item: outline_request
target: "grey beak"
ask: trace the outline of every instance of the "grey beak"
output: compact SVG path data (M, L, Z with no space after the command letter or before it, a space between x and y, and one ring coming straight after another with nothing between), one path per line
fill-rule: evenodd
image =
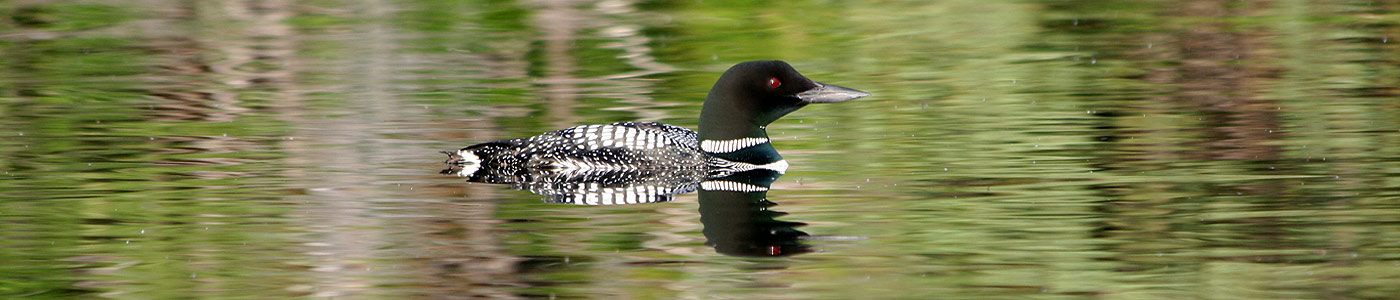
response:
M846 101L871 95L865 92L849 88L828 84L816 83L817 87L798 93L796 96L804 102L811 103L830 103Z

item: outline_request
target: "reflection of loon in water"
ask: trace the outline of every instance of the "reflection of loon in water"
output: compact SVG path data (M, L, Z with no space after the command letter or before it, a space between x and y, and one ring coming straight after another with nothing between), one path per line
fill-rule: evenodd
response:
M572 127L531 137L482 143L446 153L451 167L443 173L466 177L475 182L511 184L516 188L547 196L550 202L591 205L631 204L670 201L676 195L698 190L705 235L719 252L728 254L769 256L802 253L808 249L796 240L806 234L791 228L803 224L773 220L780 213L767 210L773 203L765 199L768 187L788 166L769 141L765 126L785 115L812 103L841 102L870 95L861 91L812 81L782 61L753 61L737 64L721 75L707 96L701 111L699 131L658 123L627 122Z
M570 171L538 170L524 174L495 174L486 170L476 170L471 174L463 174L461 166L453 164L441 173L467 177L474 182L510 184L513 189L526 190L546 197L545 202L583 205L620 205L670 201L676 195L698 191L699 207L704 236L708 239L707 244L723 254L739 256L783 256L811 252L811 247L800 242L808 234L795 229L805 223L775 220L786 213L767 209L777 204L766 199L770 184L783 174L772 170L756 170L734 173L709 173L699 170Z
M805 223L776 220L775 217L787 214L767 209L777 204L766 199L767 187L782 174L765 170L748 171L704 182L699 193L699 207L704 236L708 239L707 245L713 246L720 253L739 256L784 256L811 252L810 246L799 242L809 234L795 229Z
M440 173L467 177L468 181L499 184L510 184L511 188L528 191L546 197L544 201L554 203L588 205L612 205L662 202L671 201L675 195L693 192L697 190L706 176L706 171L693 169L655 170L568 170L531 169L515 170L481 169L466 173L460 164L450 164L448 168Z

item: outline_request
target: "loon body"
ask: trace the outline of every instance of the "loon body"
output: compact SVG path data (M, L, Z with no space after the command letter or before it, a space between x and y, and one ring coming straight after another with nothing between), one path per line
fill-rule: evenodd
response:
M699 132L667 124L644 122L624 122L601 125L576 126L531 137L490 142L469 146L456 151L444 151L449 157L447 163L455 165L452 172L465 177L495 176L500 177L526 176L530 170L549 170L567 172L599 172L645 170L709 170L718 169L736 172L758 169L784 172L788 165L769 142L765 126L783 116L808 104L838 102L869 96L865 92L838 86L819 83L806 78L783 61L750 61L733 66L721 76L709 93L702 108ZM507 177L487 182L515 182Z

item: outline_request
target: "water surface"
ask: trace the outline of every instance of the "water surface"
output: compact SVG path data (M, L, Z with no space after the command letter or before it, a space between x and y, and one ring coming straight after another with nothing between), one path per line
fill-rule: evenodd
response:
M1400 291L1400 45L1400 4L1395 1L885 1L881 2L617 1L177 1L17 1L0 8L0 252L0 298L249 299L288 298L639 298L648 299L1085 298L1166 299L1390 298ZM695 129L702 98L719 73L734 63L756 59L785 59L811 79L866 90L875 96L843 103L809 106L769 126L769 134L792 166L765 194L776 221L797 223L813 253L778 257L731 256L708 245L701 213L727 210L687 193L670 202L615 206L546 204L539 195L440 175L442 150L585 124L651 120Z

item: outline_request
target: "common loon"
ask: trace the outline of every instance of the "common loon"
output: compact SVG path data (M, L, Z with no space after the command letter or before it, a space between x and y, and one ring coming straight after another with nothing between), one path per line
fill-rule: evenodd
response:
M787 164L769 142L766 125L793 111L812 103L829 103L846 101L871 95L854 89L811 81L782 60L740 62L723 73L707 95L700 116L698 132L666 124L647 122L622 122L603 125L576 126L531 137L482 143L466 147L456 151L444 151L458 176L471 177L479 170L488 169L494 174L528 174L530 170L584 171L588 172L672 169L719 169L735 172L762 169L785 172Z

